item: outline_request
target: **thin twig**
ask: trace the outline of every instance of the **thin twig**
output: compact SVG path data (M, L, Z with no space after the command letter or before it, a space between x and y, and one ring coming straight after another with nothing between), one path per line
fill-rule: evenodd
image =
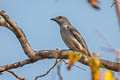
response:
M54 68L57 64L58 63L61 61L57 61L57 58L56 61L52 67L45 73L41 75L35 77L35 80L38 80L36 79L46 76L53 68L54 70Z
M15 76L17 79L22 80L26 80L25 77L20 76L16 73L11 70L8 70L8 72Z
M85 69L73 64L73 66L74 66L85 71L87 70ZM66 64L70 64L65 61L66 60L61 60Z
M95 29L95 30L97 34L104 42L108 47L112 48L112 45L110 43L102 33L97 29Z
M111 6L111 9L115 4L114 2Z
M120 24L120 5L119 0L115 0L115 4L116 10L118 16L119 26Z
M57 65L57 72L59 79L59 80L63 80L63 78L61 74L61 63Z

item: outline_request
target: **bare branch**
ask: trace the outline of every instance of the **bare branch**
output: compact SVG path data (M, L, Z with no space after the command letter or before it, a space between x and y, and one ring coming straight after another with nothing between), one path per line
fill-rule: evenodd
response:
M74 66L85 71L87 70L76 65L72 65ZM65 61L65 60L62 61L66 64L70 64L66 62Z
M13 20L11 19L10 18L5 11L1 10L0 11L0 15L4 18L5 22L4 20L4 25L1 25L7 27L9 29L15 34L21 45L26 55L30 58L34 60L35 59L36 59L35 55L34 57L35 53L32 49L26 38L25 34L23 32Z
M35 80L38 80L36 79L46 76L53 68L54 70L54 68L57 64L57 63L61 61L57 61L57 58L56 61L54 65L45 73L41 75L35 77Z
M15 76L17 79L22 80L27 80L23 77L18 75L14 72L12 70L8 70L8 72Z
M13 32L15 35L16 33L16 31L6 22L4 18L0 18L0 26L6 27L7 28Z
M111 6L111 8L115 5L115 1Z
M37 60L48 59L56 59L56 55L58 59L68 59L68 54L69 56L70 51L64 51L66 50L62 51L50 50L42 50L37 52L36 51L36 55L40 58L38 58L35 60L34 61L30 59L28 59L18 62L12 64L8 64L3 66L0 66L0 72L6 71L12 69L24 66L24 65L29 64L35 62L39 61ZM119 72L120 67L120 63L110 61L101 59L99 59L100 61L100 68L104 68L118 72ZM90 61L90 60L94 59L90 57L80 53L80 57L78 62L79 62L83 64L88 66L88 65ZM73 51L72 51L73 53L75 52Z
M59 77L59 80L63 80L63 78L61 74L61 70L60 72L61 68L61 63L57 65L57 73Z
M115 4L116 10L118 17L119 23L120 25L120 5L119 0L115 0Z

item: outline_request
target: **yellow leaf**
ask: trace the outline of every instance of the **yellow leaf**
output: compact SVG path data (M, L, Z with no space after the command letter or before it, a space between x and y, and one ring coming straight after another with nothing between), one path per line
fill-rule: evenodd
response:
M96 59L94 59L90 61L89 65L91 69L92 79L93 80L99 80L100 78L101 71L99 69L100 61Z
M69 60L68 69L71 69L72 66L75 62L79 60L79 56L78 52L71 52L69 55Z
M104 74L103 80L115 80L113 73L114 72L106 71Z

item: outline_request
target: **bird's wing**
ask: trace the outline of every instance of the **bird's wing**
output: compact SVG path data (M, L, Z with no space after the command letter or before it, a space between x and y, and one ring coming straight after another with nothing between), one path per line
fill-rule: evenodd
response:
M69 30L72 34L80 43L83 47L84 48L86 48L84 49L88 51L88 48L83 38L79 32L78 32L76 28L72 27L73 28L69 27L68 28Z

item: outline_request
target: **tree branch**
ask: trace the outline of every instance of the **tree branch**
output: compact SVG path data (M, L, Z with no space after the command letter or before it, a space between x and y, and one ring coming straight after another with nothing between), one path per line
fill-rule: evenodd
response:
M63 78L61 74L61 64L60 62L57 66L57 75L58 73L59 80L63 80Z
M13 20L11 19L10 18L5 11L4 11L0 9L0 15L4 18L1 18L2 23L1 21L2 24L0 25L3 26L9 29L15 34L21 45L26 55L30 58L34 60L35 59L36 59L35 55L34 57L35 53L32 49L26 38L25 34L23 32ZM4 20L3 21L3 19L4 19Z
M52 67L50 68L49 69L47 72L41 75L36 76L35 79L36 80L39 78L46 76L53 68L54 70L54 67L61 61L57 61L57 58L56 61Z
M8 72L14 75L17 79L22 80L26 80L24 77L20 76L16 73L11 70L8 70Z
M40 51L36 51L36 55L40 58L37 58L36 60L28 59L21 61L11 64L3 65L5 66L0 66L0 72L6 71L12 69L24 66L24 65L33 63L39 61L37 60L49 59L56 59L56 57L59 59L68 59L69 53L72 52L74 53L74 51L66 51L60 50L62 51L52 50L42 50ZM100 68L104 68L114 71L119 72L120 68L120 63L109 61L101 59L100 60ZM83 64L88 66L88 65L90 61L90 60L94 59L90 57L80 53L79 61L77 61Z
M119 24L120 24L120 5L119 0L114 0L115 2L116 12L117 12Z

